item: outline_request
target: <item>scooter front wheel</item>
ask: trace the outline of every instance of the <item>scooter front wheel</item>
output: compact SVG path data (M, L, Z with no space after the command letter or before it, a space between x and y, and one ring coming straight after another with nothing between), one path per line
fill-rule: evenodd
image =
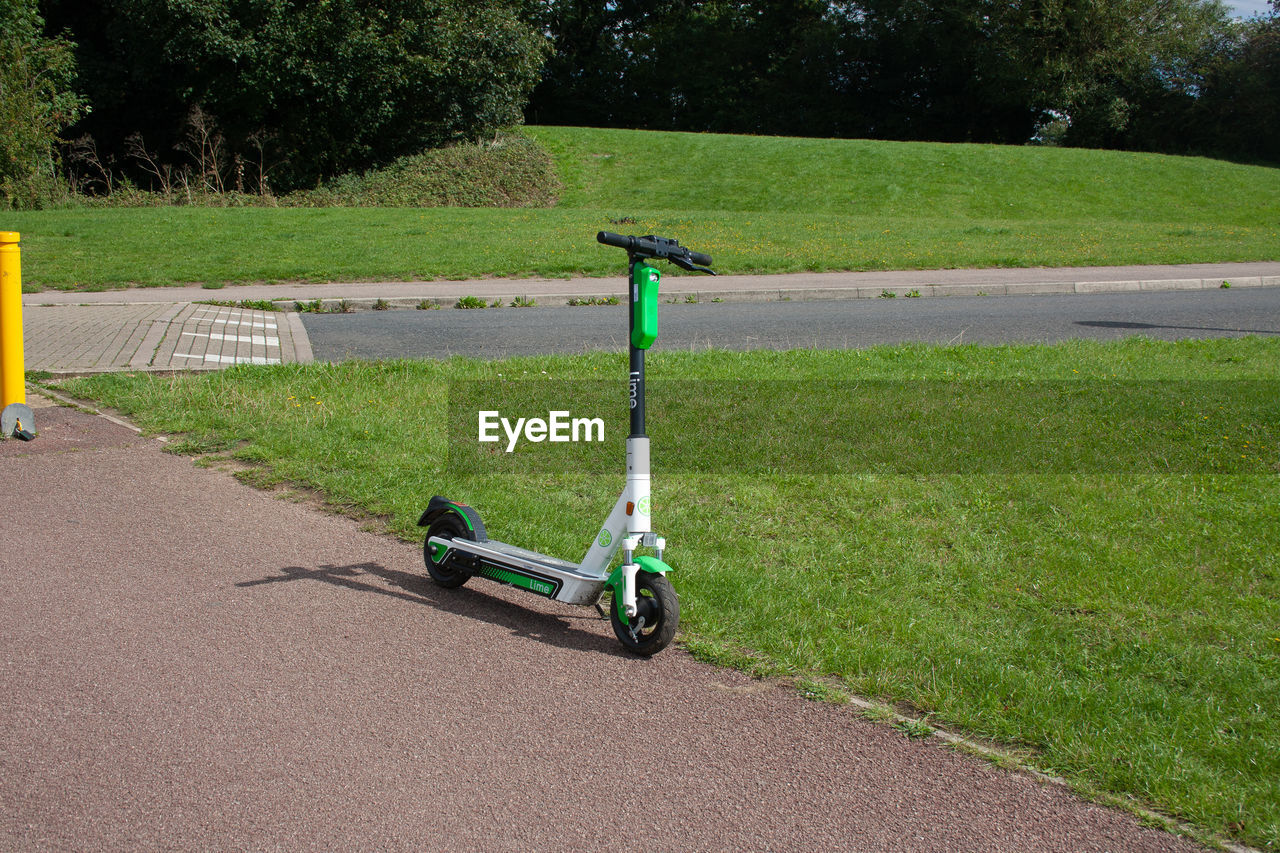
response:
M424 559L427 571L434 582L445 588L454 588L462 586L470 577L467 573L454 569L450 569L444 561L436 559L444 555L432 553L438 549L433 547L430 541L432 537L452 538L465 538L465 531L461 522L453 513L447 513L430 524L424 540Z
M636 576L637 612L628 625L619 614L616 601L610 609L611 623L616 636L628 651L641 656L650 656L664 649L674 638L679 620L679 602L673 587L664 575L643 573Z

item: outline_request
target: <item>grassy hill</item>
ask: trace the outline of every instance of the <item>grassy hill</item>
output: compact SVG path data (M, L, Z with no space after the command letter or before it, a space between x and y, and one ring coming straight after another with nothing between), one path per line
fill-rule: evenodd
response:
M763 137L534 126L526 131L550 150L565 186L559 205L571 208L612 208L813 213L860 218L869 217L1010 221L1096 221L1246 225L1280 222L1280 170L1198 158L1111 151L984 145Z
M737 273L912 268L1051 266L1280 260L1280 170L1197 158L1071 149L758 137L568 128L532 127L523 131L549 149L565 189L552 208L138 208L87 208L3 214L0 227L22 232L26 289L46 287L76 289L199 282L388 280L506 276L617 275L616 258L595 245L593 234L602 228L633 233L662 233L715 256L718 270Z

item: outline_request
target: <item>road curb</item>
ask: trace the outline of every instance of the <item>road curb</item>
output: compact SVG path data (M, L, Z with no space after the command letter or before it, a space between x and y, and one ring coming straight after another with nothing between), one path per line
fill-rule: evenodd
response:
M661 301L669 303L808 301L883 298L948 298L1182 291L1280 286L1280 276L1252 276L1217 278L1092 281L1071 280L1021 283L957 284L923 284L911 286L870 286L720 289L711 290L696 286L700 279L682 276L669 278L663 282ZM491 286L482 298L490 308L508 308L515 299L533 299L536 307L559 307L582 304L596 304L593 300L621 300L615 288L603 279L597 292L574 291L532 294L515 280L508 288L495 290ZM347 311L455 308L460 299L473 293L455 296L374 297L370 296L324 297L309 301L322 307L321 313L343 313ZM285 298L272 301L283 310L295 309L299 300Z
M284 315L292 337L294 362L306 364L314 360L313 352L308 335L299 314L295 312L289 312Z

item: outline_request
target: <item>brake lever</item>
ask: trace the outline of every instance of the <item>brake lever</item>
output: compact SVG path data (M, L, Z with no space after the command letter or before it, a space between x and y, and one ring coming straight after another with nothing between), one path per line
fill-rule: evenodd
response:
M669 260L679 267L687 271L704 273L712 275L718 275L715 271L711 269L694 265L692 262L682 257L670 257Z

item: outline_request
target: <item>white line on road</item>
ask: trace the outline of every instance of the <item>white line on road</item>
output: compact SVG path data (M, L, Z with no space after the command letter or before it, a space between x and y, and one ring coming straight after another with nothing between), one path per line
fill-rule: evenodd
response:
M183 358L200 359L207 363L230 364L251 364L258 365L281 364L281 359L277 358L251 357L224 356L213 354L181 354L175 353L171 358Z
M240 343L248 343L273 347L280 347L279 336L259 335L246 336L228 335L217 333L204 333L187 331L180 333L184 336L203 337L219 341L230 341Z
M276 320L245 320L237 318L218 318L205 315L206 316L194 316L188 318L190 322L203 323L210 323L214 325L232 325L249 326L257 328L275 329L278 328Z

